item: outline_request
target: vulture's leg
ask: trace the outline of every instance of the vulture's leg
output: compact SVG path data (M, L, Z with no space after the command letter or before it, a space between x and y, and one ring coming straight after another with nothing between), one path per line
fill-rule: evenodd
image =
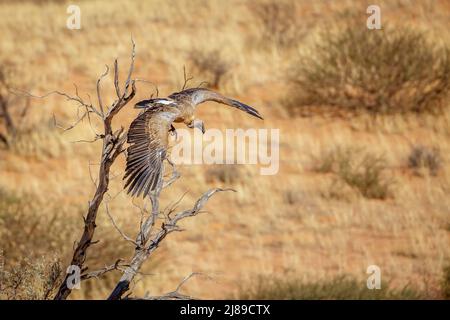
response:
M187 126L190 128L196 128L200 130L204 135L205 131L204 121L203 123L203 121L199 119L195 119Z

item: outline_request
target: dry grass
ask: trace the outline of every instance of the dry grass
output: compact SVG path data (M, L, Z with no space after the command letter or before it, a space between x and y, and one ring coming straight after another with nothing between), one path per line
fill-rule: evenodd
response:
M208 128L281 128L280 171L276 176L260 176L257 166L242 166L233 183L221 173L209 176L209 166L181 166L182 179L163 194L162 205L168 205L187 191L184 201L189 203L211 185L231 186L239 192L214 198L207 206L207 212L183 224L184 232L175 234L157 252L157 261L148 263L149 276L144 276L133 287L137 295L147 292L156 295L173 290L181 279L192 272L201 272L214 278L199 277L192 279L185 287L186 293L203 298L225 298L239 291L239 284L260 275L270 277L276 274L288 274L303 283L332 280L338 275L347 274L358 279L365 277L367 265L378 264L392 289L401 289L410 284L420 292L428 288L439 291L444 267L450 259L449 243L450 167L444 156L450 153L450 114L447 109L439 118L427 115L396 119L383 117L368 131L361 116L349 122L341 119L284 117L281 100L288 94L284 80L295 50L304 52L312 49L323 21L331 19L346 8L353 7L365 17L366 4L349 1L296 1L296 13L299 20L313 16L301 41L285 46L269 41L265 50L249 45L249 39L259 36L260 21L252 12L252 4L239 1L191 1L188 7L184 1L134 1L128 3L97 1L80 1L82 13L82 29L77 31L66 30L65 2L7 2L0 3L0 26L2 30L0 61L8 60L20 81L17 86L40 94L55 89L73 92L73 82L78 85L80 93L88 92L95 98L95 79L117 55L120 63L128 58L130 33L137 44L136 76L157 83L162 96L180 88L183 83L183 65L188 66L188 54L194 50L205 52L220 49L221 57L233 66L219 90L256 107L265 117L265 122L258 122L238 112L213 104L200 107L198 113ZM72 142L92 138L92 129L86 122L74 131L59 135L48 126L54 113L59 123L67 125L76 117L76 112L62 99L51 97L44 100L32 100L26 126L34 129L27 133L15 151L0 150L0 187L9 195L20 198L26 194L45 203L28 215L30 223L13 216L1 221L2 235L8 227L42 221L36 232L56 241L52 246L42 246L48 262L56 250L64 268L82 222L80 214L93 190L90 171L95 179L99 145ZM384 155L386 174L395 180L394 196L381 201L360 196L343 198L323 197L335 175L310 172L311 157L337 146L365 149L376 155ZM448 1L410 1L381 1L383 20L394 28L399 25L425 31L429 41L450 43ZM124 161L121 157L112 169L110 210L119 223L131 237L136 234L140 216L128 197L121 192ZM117 258L128 258L133 248L122 240L101 211L98 223L98 239L106 239L91 250L89 266L111 263ZM418 177L405 167L412 145L425 145L439 148L443 160L438 174ZM88 281L73 298L103 298L118 275L114 275L100 282ZM8 237L0 243L19 258L31 240L23 237L11 247L12 239ZM129 107L116 120L126 128L137 113ZM140 82L136 99L147 98L154 90L152 86ZM46 228L53 218L55 225L67 222L71 226ZM103 92L112 99L112 90L106 87Z
M16 194L0 189L0 231L2 272L5 287L0 292L10 299L44 299L51 298L54 290L58 285L59 277L55 278L56 268L61 268L61 261L67 261L72 255L73 244L77 239L83 226L82 215L82 208L72 207L62 207L58 204L51 201L45 201L32 194ZM97 232L95 240L100 240L95 246L95 254L87 258L87 264L90 271L100 269L115 262L118 258L126 257L132 247L128 243L124 242L105 215L101 216L98 223L102 225ZM79 294L86 298L95 298L97 294L105 296L114 280L114 274L109 274L99 281L90 280ZM146 273L159 264L162 260L154 260L146 266ZM131 228L119 220L126 231ZM37 288L34 292L33 287Z
M206 170L205 174L206 182L209 183L218 183L216 182L228 184L230 185L235 184L241 181L243 177L241 171L238 166L234 165L218 165Z
M43 300L50 299L54 293L62 274L61 262L56 258L50 259L41 256L40 258L32 260L25 258L19 262L11 265L4 264L0 265L0 298L11 300Z
M189 57L192 62L193 69L193 73L199 76L205 82L205 86L212 88L217 89L223 85L226 78L231 69L231 65L223 58L220 50L216 49L212 51L194 50L190 53Z
M10 140L10 151L24 157L34 157L38 159L58 158L62 154L70 154L73 150L72 145L67 144L61 132L55 127L53 123L47 122L27 128L23 128L14 135Z
M298 7L294 1L279 1L267 0L264 1L253 3L249 5L250 9L255 17L259 27L256 44L260 47L265 48L272 48L274 45L280 47L291 47L296 46L298 41L305 35L304 22L299 19L297 12Z

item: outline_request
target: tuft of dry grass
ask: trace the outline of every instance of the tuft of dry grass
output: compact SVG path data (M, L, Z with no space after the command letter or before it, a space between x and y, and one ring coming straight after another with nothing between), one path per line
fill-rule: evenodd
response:
M359 191L362 196L371 199L386 199L390 194L390 188L393 182L382 175L386 168L385 161L383 157L364 152L362 149L354 148L341 148L337 147L321 156L316 162L314 169L316 172L327 173L333 173L343 182L349 186ZM331 188L340 188L339 184L334 183ZM330 194L337 194L334 190L330 190Z
M291 1L279 1L267 0L260 2L252 3L249 7L257 22L259 27L258 40L257 44L261 47L266 48L270 48L274 45L279 47L286 48L297 46L299 40L304 36L305 32L304 27L303 29L304 20L301 20L297 12L297 6L295 2Z
M295 190L285 190L283 193L283 197L286 203L290 205L297 205L301 203L302 199L301 195Z
M436 176L439 170L442 166L442 160L441 155L438 148L433 147L433 148L428 147L419 145L419 146L415 145L417 146L413 146L408 157L408 167L416 171L417 172L424 169L427 169L431 175Z
M209 183L220 182L226 184L234 184L242 180L242 173L238 166L234 165L217 165L207 170L205 173L206 182Z
M339 147L339 146L335 148L322 153L319 157L314 157L314 163L313 170L317 172L324 173L338 172L341 167L345 167L349 165L352 161L353 155L360 152L362 150L358 148L348 147Z
M361 162L354 167L348 163L339 168L338 176L350 186L357 189L364 197L372 199L386 199L390 194L390 186L392 182L384 178L382 174L385 169L385 162L383 158L368 154L364 158Z

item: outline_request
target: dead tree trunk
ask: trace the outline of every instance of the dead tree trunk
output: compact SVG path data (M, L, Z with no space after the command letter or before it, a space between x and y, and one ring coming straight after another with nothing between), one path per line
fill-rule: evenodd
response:
M89 201L89 205L86 216L84 219L84 229L80 240L76 245L70 265L79 267L82 273L88 270L84 265L87 255L88 248L94 243L92 240L95 233L97 213L106 192L108 192L110 168L119 154L123 152L123 145L125 141L125 136L123 128L114 131L112 127L112 121L114 117L134 96L136 92L135 80L131 78L134 66L135 46L133 41L131 61L126 81L122 94L118 79L118 70L117 59L115 60L114 69L114 83L117 96L117 100L110 106L104 109L101 96L100 87L101 79L107 75L109 69L107 68L105 72L97 81L98 108L86 103L76 93L76 97L71 97L65 94L57 92L55 93L63 95L85 107L86 113L78 119L75 125L86 116L88 117L92 113L100 117L103 123L104 133L95 138L103 140L103 144L98 177L98 184L93 198ZM68 286L68 282L70 274L66 274L64 279L60 286L54 300L64 300L70 295L71 290ZM67 129L74 128L72 126ZM82 274L82 278L85 278Z

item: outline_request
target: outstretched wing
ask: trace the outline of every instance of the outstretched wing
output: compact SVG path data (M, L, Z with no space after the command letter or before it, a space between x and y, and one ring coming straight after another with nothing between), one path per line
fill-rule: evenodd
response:
M127 162L124 179L127 179L124 189L128 188L127 192L133 196L146 196L150 192L156 189L162 178L163 170L163 162L166 156L168 145L168 133L172 123L179 114L178 109L167 106L155 106L140 114L131 124L128 132L127 141L130 145L127 149Z
M218 93L208 89L204 88L191 88L171 95L170 94L169 99L176 100L189 99L192 104L197 105L207 101L212 101L227 105L236 108L249 114L260 119L263 119L259 112L254 108L241 102L226 97Z

